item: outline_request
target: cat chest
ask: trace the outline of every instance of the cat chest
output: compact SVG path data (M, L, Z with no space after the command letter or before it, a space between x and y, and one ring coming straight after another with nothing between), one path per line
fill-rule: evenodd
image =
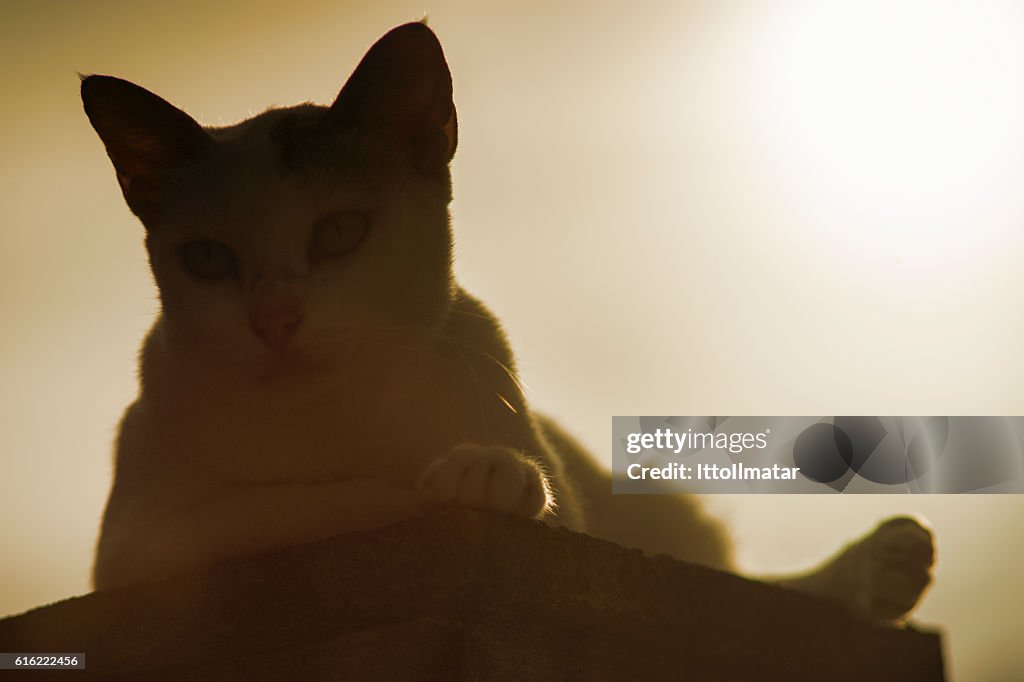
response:
M279 481L312 482L366 477L387 480L400 485L411 485L429 462L443 455L456 444L472 439L466 414L442 402L409 401L396 398L369 410L367 405L351 404L296 411L221 411L216 416L204 411L183 422L189 426L177 434L173 448L197 459L198 464L220 478L244 481Z

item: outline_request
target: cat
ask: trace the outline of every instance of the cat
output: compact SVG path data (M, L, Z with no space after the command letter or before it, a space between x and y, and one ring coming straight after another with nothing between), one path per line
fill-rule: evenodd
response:
M92 581L98 590L153 580L227 559L417 517L449 504L538 519L642 549L731 571L730 549L723 526L704 512L695 497L611 495L611 477L555 422L530 410L518 381L511 349L496 317L453 278L449 164L459 140L451 77L439 40L423 22L394 28L370 48L330 107L307 104L269 110L233 126L203 127L183 111L141 87L110 76L84 76L80 87L86 114L107 150L126 203L144 225L146 245L162 308L140 351L140 394L122 418L116 444L115 474L98 541ZM933 548L930 530L910 517L889 520L815 571L775 582L839 600L867 619L890 622L905 618L930 583Z

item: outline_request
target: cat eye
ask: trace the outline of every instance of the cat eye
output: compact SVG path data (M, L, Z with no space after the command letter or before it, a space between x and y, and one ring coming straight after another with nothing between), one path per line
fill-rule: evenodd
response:
M352 252L362 241L368 229L368 223L367 216L363 213L355 211L344 211L321 218L314 225L311 246L311 254L312 258L325 257L340 257Z
M195 276L204 279L215 280L233 277L237 274L237 266L236 259L232 251L225 245L219 242L210 240L199 240L186 243L182 248L182 256L186 269Z

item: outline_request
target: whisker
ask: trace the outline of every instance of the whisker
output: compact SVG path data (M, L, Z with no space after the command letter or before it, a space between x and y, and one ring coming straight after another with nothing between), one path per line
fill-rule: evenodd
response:
M515 371L489 353L473 345L459 339L445 335L441 337L446 341L475 352L498 365L506 374L511 380L519 391L524 394L527 392L527 388Z
M484 320L493 323L494 319L489 315L463 310L455 309L451 309L449 312L452 314L458 314L466 316Z
M380 336L367 337L377 343L409 352L416 353L423 357L427 357L441 362L458 370L462 373L472 377L477 384L482 385L479 374L475 371L473 364L468 362L464 365L455 362L426 347L415 347L383 340ZM510 400L499 391L490 386L485 386L494 396L512 412L518 414L518 410L513 405ZM455 344L455 346L463 346L475 350L479 350L465 344ZM462 348L456 347L454 349L462 355ZM505 367L499 361L500 366Z

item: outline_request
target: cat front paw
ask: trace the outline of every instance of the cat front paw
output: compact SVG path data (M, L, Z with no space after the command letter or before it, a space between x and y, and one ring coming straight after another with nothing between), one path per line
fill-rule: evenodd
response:
M895 622L904 618L915 607L932 580L931 569L936 558L932 533L912 517L894 517L883 522L870 534L862 540L862 551L854 555L861 563L857 569L859 588L857 596L859 610L873 620Z
M459 505L531 518L540 516L553 506L553 497L546 478L539 466L515 450L502 446L483 446L475 444L464 444L453 449L448 455L433 462L422 474L416 488L428 502L445 505Z

